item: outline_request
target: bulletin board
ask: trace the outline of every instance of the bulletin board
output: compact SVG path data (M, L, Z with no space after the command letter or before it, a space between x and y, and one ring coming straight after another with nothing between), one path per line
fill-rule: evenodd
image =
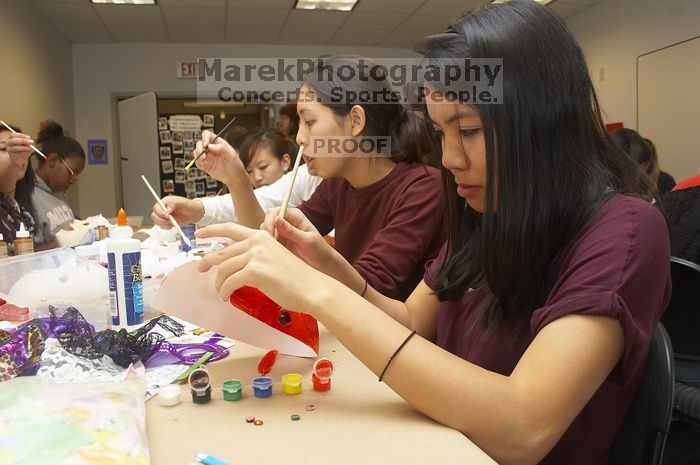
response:
M214 114L158 114L158 120L159 164L161 197L168 195L177 195L192 199L215 195L224 185L194 166L185 172L185 167L193 158L193 152L197 142L201 139L201 132L205 129L213 130L214 122Z
M698 112L700 103L700 36L639 56L637 61L638 95L638 130L641 135L652 140L657 149L661 169L669 173L678 181L696 175L700 167L700 152L698 148L697 136L700 119Z

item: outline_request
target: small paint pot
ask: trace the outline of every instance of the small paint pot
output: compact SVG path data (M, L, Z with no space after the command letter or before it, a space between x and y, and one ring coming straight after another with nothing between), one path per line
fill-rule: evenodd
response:
M158 395L160 404L164 406L172 406L180 404L180 397L181 389L179 385L175 384L169 384L159 388Z
M242 396L242 380L232 379L230 380L224 381L222 388L223 392L224 400L229 401L236 401L241 400Z
M196 369L189 375L188 379L191 389L192 401L197 404L203 404L208 403L211 399L211 386L209 374L205 366L201 366Z
M312 377L313 389L316 391L327 391L331 389L331 377L334 370L333 362L326 358L320 358L314 363Z
M297 373L289 373L282 376L283 390L285 394L293 395L298 394L302 392L302 375Z
M190 240L190 244L195 244L195 236L196 224L184 224L186 225L181 225L181 229L184 235ZM179 251L187 252L191 250L192 246L187 244L184 240L181 240Z
M272 387L273 383L272 378L268 377L260 377L253 379L253 390L255 398L267 398L272 396Z

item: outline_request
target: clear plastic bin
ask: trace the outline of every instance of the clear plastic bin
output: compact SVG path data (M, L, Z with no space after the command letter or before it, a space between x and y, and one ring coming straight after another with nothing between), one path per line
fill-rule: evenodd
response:
M30 308L30 318L48 316L50 305L62 309L72 306L76 308L97 331L104 329L111 323L108 287L108 269L79 256L73 249L65 248L0 259L0 297L12 304Z

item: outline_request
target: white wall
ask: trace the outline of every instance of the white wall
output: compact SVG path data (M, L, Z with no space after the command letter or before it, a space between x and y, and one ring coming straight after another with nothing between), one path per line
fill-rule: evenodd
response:
M61 123L68 134L74 133L73 105L73 74L71 45L45 17L36 7L33 2L24 0L7 0L2 2L0 13L0 43L3 44L0 56L0 119L7 121L20 127L27 133L35 137L41 120L49 118ZM77 189L71 188L68 192L68 198L76 208Z
M415 55L411 50L369 47L347 47L251 45L151 44L76 44L73 48L74 59L75 127L78 141L85 144L88 139L106 138L108 142L109 165L88 165L80 179L79 188L81 214L85 216L101 213L108 217L115 215L121 201L117 187L120 180L118 155L115 151L116 125L113 103L115 94L134 94L153 90L160 95L196 96L196 81L176 79L176 62L195 60L199 57L311 57L331 53L359 54L374 57L403 57ZM142 189L142 186L124 186L125 190L131 188Z
M700 0L604 0L597 4L568 19L567 24L584 50L600 102L605 114L606 122L623 121L626 127L637 129L636 60L639 55L700 35ZM602 68L606 77L601 82L599 75ZM695 91L700 92L700 86Z

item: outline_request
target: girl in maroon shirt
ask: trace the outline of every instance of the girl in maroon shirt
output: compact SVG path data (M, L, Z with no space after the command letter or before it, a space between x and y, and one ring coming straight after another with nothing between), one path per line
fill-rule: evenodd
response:
M444 33L430 36L418 45L426 63L442 69L466 57L503 59L503 86L497 104L444 97L474 88L474 81L454 82L449 86L426 77L424 84L428 114L441 141L448 205L448 239L438 258L429 265L423 279L404 304L366 288L362 277L325 243L299 211L279 221L269 214L262 232L239 227L215 228L205 234L226 234L241 242L220 253L205 257L203 267L221 263L217 285L224 298L243 285L256 286L285 308L304 309L322 322L339 340L394 390L423 413L462 432L500 463L603 464L640 381L652 333L668 302L670 290L668 230L661 214L642 197L654 195L650 182L636 183L636 166L608 139L582 52L561 19L553 11L534 2L517 0L476 9L456 20ZM272 239L275 228L283 242Z
M375 290L392 298L405 300L422 278L426 263L436 257L445 238L444 214L441 175L439 170L423 163L435 158L431 132L423 116L415 113L396 99L390 78L386 72L373 73L370 79L362 79L376 63L367 58L356 56L327 56L319 59L304 80L296 107L301 119L295 142L304 146L303 157L310 173L324 178L310 198L298 207L320 234L325 235L335 230L335 248ZM201 158L207 160L200 166L218 179L222 179L207 167L216 165L242 168L227 151L214 148ZM246 221L248 226L258 226L265 217L258 205L260 220ZM240 202L247 203L242 196L233 196L237 211L241 211Z

